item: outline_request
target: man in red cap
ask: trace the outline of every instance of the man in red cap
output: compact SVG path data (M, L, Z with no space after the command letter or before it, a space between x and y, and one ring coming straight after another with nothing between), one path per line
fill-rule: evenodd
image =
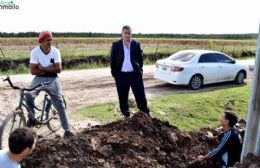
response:
M27 97L27 104L30 111L28 115L28 119L27 126L30 127L37 125L37 120L35 119L34 102L35 98L39 95L40 90L45 90L50 96L52 100L54 106L58 112L62 126L65 132L63 137L68 137L74 134L70 130L68 120L67 113L64 102L62 97L62 93L60 81L57 74L61 72L62 68L62 64L61 57L60 53L58 49L52 46L52 33L49 31L44 31L39 34L38 42L39 40L39 46L35 48L31 51L30 60L30 66L31 74L36 76L35 77L32 82L31 87L33 87L41 83L46 82L50 82L50 85L45 86L38 90L33 91L27 94L26 99Z

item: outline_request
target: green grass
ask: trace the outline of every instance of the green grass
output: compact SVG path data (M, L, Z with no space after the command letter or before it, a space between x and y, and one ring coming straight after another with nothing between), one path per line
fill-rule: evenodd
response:
M114 121L118 119L120 119L120 113L116 110L115 110L117 106L116 103L106 103L108 104L103 104L86 107L74 112L69 115L71 115L70 117L74 120L78 120L86 118L90 118L94 120L100 121L101 123L105 123Z
M167 38L137 38L138 41L140 41L145 54L154 54L156 51L162 53L173 53L180 50L187 49L208 49L212 50L221 51L236 57L240 57L242 51L249 52L254 52L256 48L256 40L234 40L212 39L189 39ZM111 47L112 42L120 38L54 38L53 45L59 48L61 52L62 57L66 58L84 56L107 55ZM28 58L32 49L33 48L38 45L37 38L0 38L0 48L4 51L5 57L11 59ZM0 52L0 59L2 56Z
M29 74L30 72L29 68L25 67L27 66L21 65L16 69L14 69L6 71L0 71L0 76L12 75L19 74Z
M176 94L168 94L160 96L155 97L149 101L149 106L151 110L151 115L164 121L169 121L169 123L178 127L182 130L186 131L197 130L201 128L208 127L216 127L219 123L219 119L221 115L224 111L227 106L232 109L238 114L239 118L246 118L248 110L248 106L251 86L247 85L242 87L236 87L212 91L200 92L196 92ZM104 104L87 107L84 108L71 114L73 119L74 117L82 118L90 118L104 123L114 121L120 118L120 112L115 112L115 108L118 109L117 103L110 103L108 104ZM132 110L137 111L137 108Z
M16 69L14 69L6 71L1 71L0 69L0 76L12 75L23 74L30 74L30 69L25 66L18 66L18 68ZM72 69L66 69L62 71L68 71L83 70L90 69L109 68L108 66L104 66L99 64L82 64L84 65L79 65L76 67L70 68Z
M136 38L140 42L145 55L154 55L157 53L164 55L170 55L180 50L191 49L207 49L212 50L221 51L235 58L252 58L255 56L256 42L255 40L234 40L212 39L189 39L167 38ZM108 56L111 47L111 43L120 38L55 38L53 42L54 46L58 47L61 53L62 59L70 59L82 57L97 56ZM3 59L8 59L12 60L17 59L29 58L30 53L33 48L38 45L37 38L0 38L0 48L4 54L4 58L1 51L0 54L0 61ZM107 66L107 64L90 64L86 63L85 65L79 65L79 67L72 67L72 69L80 69L99 68ZM29 70L25 67L19 67L16 69L14 69L7 72L0 72L0 74L8 74L27 73ZM149 56L145 61L144 59L145 64L153 64L155 61L151 61Z
M206 92L191 93L171 95L166 95L155 99L150 102L152 111L154 116L163 120L168 120L171 124L179 127L180 129L188 131L205 127L216 127L219 123L219 118L221 114L225 109L228 104L232 104L232 109L237 113L240 118L245 118L248 110L248 106L250 91L250 86L243 87L238 87Z

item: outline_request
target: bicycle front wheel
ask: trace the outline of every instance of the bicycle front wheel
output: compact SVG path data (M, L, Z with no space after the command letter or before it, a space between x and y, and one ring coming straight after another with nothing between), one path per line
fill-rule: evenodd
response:
M26 120L23 114L23 112L14 112L7 115L2 124L0 127L0 148L3 149L7 149L8 147L8 142L9 134L17 128L24 127L26 126Z

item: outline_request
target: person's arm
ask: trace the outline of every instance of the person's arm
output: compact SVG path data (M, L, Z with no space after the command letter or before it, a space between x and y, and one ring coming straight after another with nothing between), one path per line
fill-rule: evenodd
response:
M30 70L32 75L39 75L43 74L43 70L42 72L38 67L38 64L32 64L31 62L30 66Z
M112 43L111 51L110 56L110 61L111 73L114 78L116 75L116 71L115 73L116 69L116 48L115 43Z
M138 58L137 62L138 60L140 70L143 72L143 52L140 46L140 43L137 43L137 48L138 56L137 60Z
M32 50L30 55L30 59L29 64L30 62L30 70L32 75L41 75L43 73L38 67L39 61L38 56L35 50Z
M44 67L40 64L38 64L38 68L41 72L46 73L60 73L62 69L62 64L60 63L53 63L53 64L46 67Z
M220 144L217 146L218 147L214 149L206 155L204 156L198 156L198 160L201 161L213 158L219 157L221 156L226 152L229 140L230 140L231 135L231 131L227 131L229 132L226 132L221 140Z
M32 76L33 75L43 75L45 73L60 73L62 69L62 67L61 63L54 63L54 64L47 67L44 67L40 64L30 64L30 68Z
M39 62L37 55L33 52L31 53L30 60L30 66L31 74L34 75L38 75L51 74L60 73L62 69L62 65L61 56L59 50L55 50L55 54L56 54L50 61L52 64L46 67L43 67Z

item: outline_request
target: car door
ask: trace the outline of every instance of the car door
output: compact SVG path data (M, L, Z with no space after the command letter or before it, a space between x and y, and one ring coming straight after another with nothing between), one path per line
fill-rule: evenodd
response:
M201 55L198 62L198 66L199 72L203 75L204 79L203 83L205 84L210 83L215 83L217 81L218 71L217 60L216 62L215 55L212 53L206 53Z
M232 59L223 54L219 53L215 53L215 57L217 61L218 67L218 76L217 81L220 82L225 81L229 81L234 80L235 76L235 65Z

